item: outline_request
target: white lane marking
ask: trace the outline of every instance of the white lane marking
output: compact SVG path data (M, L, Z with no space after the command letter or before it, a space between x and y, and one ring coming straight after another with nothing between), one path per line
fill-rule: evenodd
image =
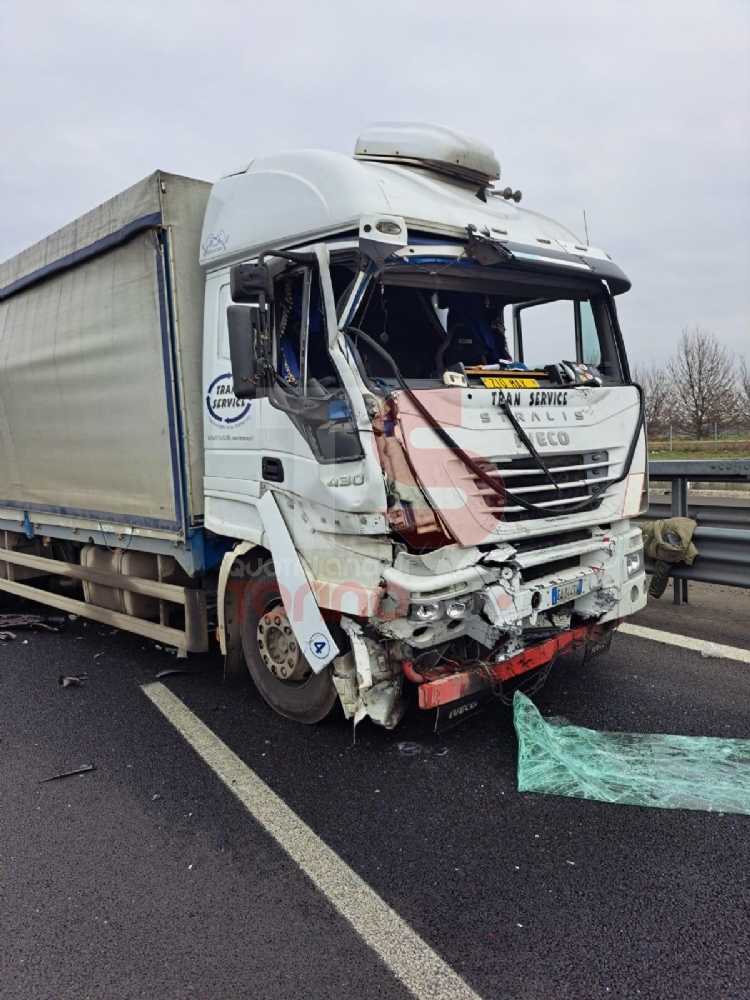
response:
M387 966L419 1000L482 1000L423 940L236 755L162 683L151 683L142 688L145 694L261 825L277 842Z
M618 631L640 637L697 651L710 647L719 651L722 657L750 663L750 650L730 646L654 629L629 623L625 623L619 626Z

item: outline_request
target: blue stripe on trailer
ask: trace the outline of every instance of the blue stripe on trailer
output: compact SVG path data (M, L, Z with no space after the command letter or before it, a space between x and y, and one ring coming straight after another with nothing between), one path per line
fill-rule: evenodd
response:
M0 499L0 509L45 513L61 516L79 517L108 524L119 524L170 531L180 531L183 526L180 521L169 519L152 518L105 511L100 511L23 501L15 501Z
M171 298L168 275L169 269L168 244L164 238L165 234L161 233L158 237L154 236L156 263L156 272L159 295L160 326L169 436L170 457L172 472L175 516L187 536L186 506L183 500L183 485L186 479L182 453L179 443L177 416L179 391L176 367L173 355L173 342L175 333L171 305Z
M0 301L29 287L115 247L125 242L140 232L161 226L162 222L161 211L135 220L113 233L89 245L48 264L37 270L20 278L0 289Z

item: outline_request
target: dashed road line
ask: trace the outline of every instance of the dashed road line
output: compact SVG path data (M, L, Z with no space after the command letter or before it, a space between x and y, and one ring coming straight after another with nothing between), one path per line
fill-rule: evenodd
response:
M705 651L708 656L714 655L743 662L750 663L750 650L717 643L628 623L619 626L618 631L623 633L701 652Z
M252 816L275 840L385 964L418 1000L482 1000L459 975L445 963L407 923L390 907L330 848L284 802L179 699L161 683L152 683L141 688L150 700L244 806Z

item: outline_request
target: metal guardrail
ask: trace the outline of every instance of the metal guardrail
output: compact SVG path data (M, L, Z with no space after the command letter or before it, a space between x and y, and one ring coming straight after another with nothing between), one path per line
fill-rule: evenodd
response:
M702 504L702 498L688 499L688 483L693 482L705 482L750 483L750 459L707 461L703 460L659 461L649 463L650 482L671 482L671 498L668 510L666 504L651 503L645 518L676 516L691 516L699 523L693 538L701 554L692 566L677 564L670 573L674 583L674 604L681 604L688 599L688 584L690 580L750 588L750 495L746 506L738 505L725 506L714 503ZM709 516L715 524L717 520L721 526L707 526ZM654 568L647 559L647 570ZM724 526L730 518L733 526ZM697 516L703 508L704 517Z
M750 482L750 459L718 460L663 460L649 462L649 473L651 481L664 481L678 479L696 482L706 481L723 482Z
M700 527L713 528L732 528L750 531L750 492L745 499L696 497L688 494L687 507L687 516L696 521ZM648 511L643 517L647 520L661 519L672 516L671 500L668 495L661 497L651 494Z

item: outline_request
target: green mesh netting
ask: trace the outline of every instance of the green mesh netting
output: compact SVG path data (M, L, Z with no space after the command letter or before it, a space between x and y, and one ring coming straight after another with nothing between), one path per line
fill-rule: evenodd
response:
M750 814L750 740L668 735L599 732L571 725L563 718L544 719L528 697L516 690L514 698L514 721L519 743L518 790L591 799L607 802L664 808L702 809L716 812Z

